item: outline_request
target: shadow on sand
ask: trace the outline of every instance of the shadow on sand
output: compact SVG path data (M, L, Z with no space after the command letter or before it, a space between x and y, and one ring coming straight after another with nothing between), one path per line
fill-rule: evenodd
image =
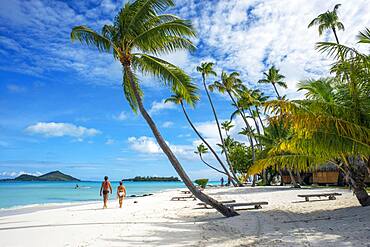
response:
M199 216L190 216L180 210L176 213L171 212L173 216L168 216L160 220L147 221L138 219L137 221L97 222L33 225L6 227L0 227L0 231L29 229L63 227L79 227L92 226L119 225L131 231L122 230L122 234L117 237L104 237L100 239L107 246L111 245L128 246L187 246L191 245L202 246L212 243L221 246L230 244L236 246L366 246L370 241L370 207L359 207L350 207L333 210L320 210L312 212L302 213L293 212L283 209L265 208L261 210L242 211L239 216L231 218L224 218L214 210L207 210ZM152 226L146 231L140 231L147 225ZM365 237L369 241L362 242Z

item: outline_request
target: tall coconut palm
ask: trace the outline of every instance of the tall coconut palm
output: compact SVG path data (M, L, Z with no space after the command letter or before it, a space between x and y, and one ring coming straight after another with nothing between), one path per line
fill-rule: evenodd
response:
M172 96L165 100L165 102L171 102L175 104L181 105L182 110L189 124L197 135L208 148L222 167L224 171L223 173L232 179L231 175L221 159L214 149L212 147L200 133L192 122L186 110L184 105L183 98L178 91L176 94L172 95ZM197 94L193 93L192 92L191 97L192 97L194 102L195 102L199 100L199 96ZM236 185L234 179L230 181L235 185ZM207 166L211 166L207 163L206 163L202 160ZM214 167L211 168L215 169Z
M236 108L238 112L242 118L245 124L248 131L252 133L252 128L250 124L248 122L247 117L244 111L241 107L237 102L237 97L239 97L238 92L240 91L240 87L243 85L238 72L233 72L229 74L223 71L221 75L221 79L220 81L216 81L208 87L212 91L217 89L220 93L227 93L232 103ZM251 135L248 136L252 151L252 162L256 161L255 160L255 150L254 143L253 139ZM253 180L253 182L252 186L255 186L256 182L256 175Z
M214 170L227 176L231 176L222 171L216 168L205 161L203 157L204 154L208 153L208 149L202 142L201 144L197 146L197 150L194 153L198 154L202 162L207 166Z
M285 81L282 80L286 77L284 75L280 74L278 69L273 66L269 69L268 73L264 72L265 78L258 81L258 83L261 83L272 84L275 91L276 95L278 99L282 99L277 89L276 85L278 85L284 88L287 88L287 85ZM290 168L287 168L291 181L294 187L298 188L300 187L296 182L292 172ZM281 170L280 172L279 170L280 175L282 174Z
M194 30L190 22L173 15L165 14L159 14L169 7L174 6L173 0L138 0L127 2L115 18L112 24L103 26L101 34L85 26L77 26L72 29L71 36L71 40L77 40L85 44L94 46L101 52L111 53L115 59L121 63L123 71L123 86L125 97L134 111L138 109L148 124L159 145L180 177L188 188L197 198L213 207L226 216L235 216L237 213L203 193L195 187L178 160L163 138L154 122L146 110L143 104L142 97L143 93L140 87L140 82L137 76L137 72L152 76L159 79L171 89L181 92L185 99L189 104L193 104L189 89L194 87L191 82L189 76L184 73L180 68L158 57L159 55L172 52L181 49L195 49L189 38L196 36Z
M337 35L337 30L344 30L344 26L342 22L340 22L337 13L338 8L342 5L340 4L336 4L333 9L332 11L327 10L326 12L319 15L315 18L309 23L308 28L318 25L319 36L320 35L322 35L325 30L330 29L332 30L336 40L337 44L339 44L339 39Z
M208 90L208 88L206 82L206 77L210 75L217 76L217 73L213 70L214 63L210 62L203 62L199 67L198 65L197 70L202 76L202 80L205 91L212 110L215 121L217 126L219 137L221 141L223 153L225 154L226 161L229 167L232 174L232 176L237 182L239 186L243 186L242 185L234 172L227 153L226 148L224 144L224 139L221 131L221 127L219 121L213 102Z
M251 90L246 87L247 86L241 85L237 85L236 91L238 96L236 105L237 104L238 105L237 110L230 116L232 117L239 113L239 110L243 111L244 116L245 115L244 110L247 110L249 113L249 117L253 120L257 133L257 135L261 135L261 133L257 118L259 118L263 127L263 124L259 114L258 107L259 102L256 97L257 97L258 91L256 90ZM262 174L263 184L267 184L267 176L266 171L262 171ZM258 139L255 138L254 135L251 135L250 138L253 138L257 148L262 149L262 146L258 144ZM253 185L255 184L256 180L256 175L253 180L254 181ZM256 110L251 109L254 106ZM250 150L254 151L254 147Z
M272 84L278 99L281 99L281 97L277 89L276 85L278 85L284 88L287 88L287 84L282 80L286 77L284 75L280 74L278 69L275 68L275 66L273 66L268 70L267 74L266 72L262 73L265 75L265 78L258 81L258 83L261 83Z
M238 96L237 103L242 110L248 110L250 116L254 122L257 132L258 136L259 135L261 134L260 127L258 123L257 118L259 118L262 124L262 122L258 109L258 107L260 103L258 99L257 98L258 90L251 90L244 86L243 85L239 91L238 89ZM238 110L236 110L233 114L232 112L231 118L233 118L237 113L238 115ZM252 108L253 106L255 109L254 111Z
M254 93L255 103L255 107L257 115L263 130L265 129L265 126L263 121L261 117L261 114L260 109L261 105L269 99L269 96L264 95L264 93L258 90L257 89L255 95Z

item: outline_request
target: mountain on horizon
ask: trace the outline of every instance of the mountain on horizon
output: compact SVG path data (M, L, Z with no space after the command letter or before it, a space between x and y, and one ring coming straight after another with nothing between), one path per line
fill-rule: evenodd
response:
M69 175L63 173L59 171L53 171L39 176L30 175L26 174L23 174L13 179L1 179L0 181L82 181Z

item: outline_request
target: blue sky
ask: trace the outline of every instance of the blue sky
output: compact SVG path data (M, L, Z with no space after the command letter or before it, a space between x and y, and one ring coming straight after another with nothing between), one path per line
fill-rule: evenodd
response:
M95 50L70 42L69 33L72 27L78 25L87 25L97 30L112 19L124 2L111 0L77 1L44 1L0 0L0 177L13 177L21 173L38 174L58 169L83 179L96 180L106 174L115 179L140 175L177 175L157 146L148 127L141 117L132 113L122 94L120 65L107 54L100 54ZM222 69L239 71L244 82L251 87L258 87L272 96L272 88L255 84L261 75L271 64L275 64L287 78L288 90L279 89L291 98L302 97L294 91L296 83L305 78L326 76L330 60L314 51L314 43L320 40L332 40L331 32L319 37L316 28L307 29L308 22L320 13L333 7L338 1L241 0L237 1L178 1L176 7L168 11L191 20L198 32L198 36L194 41L198 48L195 53L179 52L164 57L183 68L190 74L195 82L200 86L200 79L194 70L201 61L215 61L219 73ZM145 93L145 104L166 139L192 178L202 177L217 178L218 176L201 164L193 152L198 141L187 124L178 106L162 103L171 93L156 79L143 77L142 82ZM342 43L356 46L354 36L370 24L370 3L366 0L344 1L339 14L347 30L338 34ZM212 143L217 143L217 134L207 102L203 96L195 110L190 111L191 117L203 135ZM213 94L217 110L222 119L228 119L232 110L226 98L218 94ZM235 119L236 128L231 133L236 137L238 131L240 120ZM207 157L212 164L211 157Z

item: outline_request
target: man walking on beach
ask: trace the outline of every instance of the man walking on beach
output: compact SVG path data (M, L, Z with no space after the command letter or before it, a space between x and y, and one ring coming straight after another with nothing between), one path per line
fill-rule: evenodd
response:
M108 197L109 191L112 195L112 188L111 184L108 180L108 176L105 176L100 189L100 195L101 197L103 193L103 197L104 203L103 209L108 207L107 206Z
M121 181L118 183L120 184L117 188L117 194L119 201L119 207L122 208L122 204L123 200L126 195L126 190L124 186L123 187L123 182Z

